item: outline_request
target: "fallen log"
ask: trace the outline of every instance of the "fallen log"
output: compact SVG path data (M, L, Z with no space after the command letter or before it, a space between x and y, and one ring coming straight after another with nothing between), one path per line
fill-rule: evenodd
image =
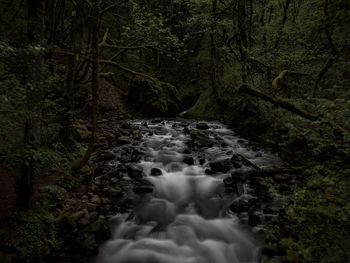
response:
M286 100L277 97L273 97L262 92L254 88L250 87L246 84L244 84L238 88L238 92L242 92L249 95L259 98L272 104L277 107L282 108L295 114L299 115L299 116L311 121L321 121L329 126L335 131L339 133L344 135L349 134L349 130L341 126L333 121L326 118L321 114L312 114L303 110Z

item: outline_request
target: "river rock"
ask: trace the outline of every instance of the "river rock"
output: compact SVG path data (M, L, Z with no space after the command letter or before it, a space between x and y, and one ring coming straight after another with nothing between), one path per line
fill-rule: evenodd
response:
M117 188L108 188L107 193L109 195L116 198L120 198L123 197L123 193L121 189L116 187Z
M88 128L86 124L80 123L76 123L74 126L75 134L76 132L76 137L79 142L86 142L90 140L91 138L92 133L91 132Z
M96 210L98 206L95 204L91 203L87 203L87 210L90 212L96 211Z
M150 172L150 175L153 176L161 176L163 174L161 170L158 168L152 168Z
M91 198L91 203L98 205L102 204L101 203L101 200L99 196L97 195L92 195Z
M138 194L144 194L153 192L153 187L145 185L141 186L137 186L133 187L133 191Z
M132 141L130 137L126 136L121 136L117 138L117 141L118 145L123 145L130 144Z
M133 130L132 135L133 133L133 139L137 140L141 140L142 138L142 134L140 130Z
M84 211L79 211L75 213L70 216L70 219L75 222L76 221L77 221L82 217L84 216Z
M115 153L113 151L109 150L101 150L98 154L99 158L97 158L101 161L110 161L115 159L116 157Z
M192 157L185 157L183 161L185 164L190 165L194 165L194 158Z
M90 217L89 213L87 209L85 209L81 212L83 212L83 216L78 220L79 225L84 226L88 225L90 222Z
M127 171L128 175L132 178L142 178L143 176L143 171L142 167L139 166L134 164L130 164L128 165L127 166Z
M130 124L127 122L123 122L120 124L120 128L125 129L127 130L132 128Z
M208 124L204 122L199 122L201 123L197 123L196 128L198 129L205 130L209 129L209 125Z
M224 160L220 160L214 161L209 163L209 165L212 171L215 173L219 172L220 173L224 173L228 172L231 168L231 163L230 159L222 159Z

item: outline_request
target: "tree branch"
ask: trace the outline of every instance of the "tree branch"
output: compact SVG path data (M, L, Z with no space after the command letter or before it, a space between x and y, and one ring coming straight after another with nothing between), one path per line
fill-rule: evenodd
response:
M341 126L333 121L326 118L321 114L315 115L307 112L301 109L289 102L283 99L276 97L272 97L260 91L245 84L243 84L237 91L242 92L255 97L259 98L272 104L277 107L282 108L299 116L311 121L321 121L325 123L340 134L349 134L349 130Z
M100 11L100 15L104 14L109 11L115 7L116 7L126 2L127 2L127 0L124 0L120 1L107 7Z

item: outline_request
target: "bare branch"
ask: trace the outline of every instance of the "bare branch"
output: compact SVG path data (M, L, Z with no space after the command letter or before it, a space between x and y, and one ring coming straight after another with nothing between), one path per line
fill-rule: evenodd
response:
M100 14L103 14L109 11L115 7L116 7L126 2L127 2L127 0L123 0L121 1L120 1L116 3L111 5L100 11Z

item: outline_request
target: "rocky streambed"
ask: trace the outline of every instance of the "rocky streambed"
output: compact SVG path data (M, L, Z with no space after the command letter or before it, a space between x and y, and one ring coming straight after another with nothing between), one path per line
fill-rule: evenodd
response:
M100 132L98 150L93 158L94 167L92 179L73 197L67 200L65 207L70 216L66 218L64 229L69 232L71 246L66 250L81 251L71 256L71 261L100 263L137 262L167 263L174 262L257 262L262 253L271 252L263 246L266 235L266 227L289 201L281 193L288 190L295 181L294 174L299 170L292 169L277 157L238 137L223 124L212 122L208 123L179 119L172 120L152 119L131 121L105 120L100 123Z

